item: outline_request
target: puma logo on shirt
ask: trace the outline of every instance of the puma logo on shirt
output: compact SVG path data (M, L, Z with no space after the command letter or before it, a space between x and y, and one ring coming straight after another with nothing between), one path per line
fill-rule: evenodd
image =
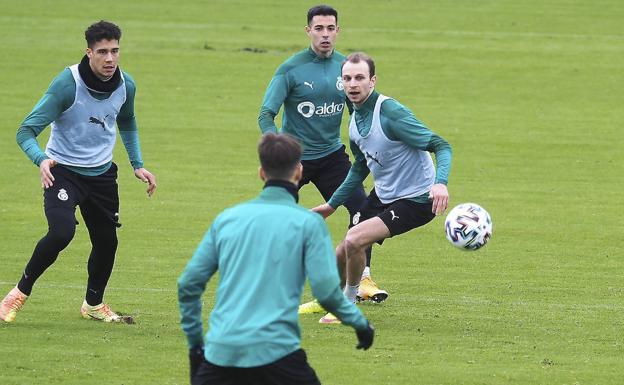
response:
M381 167L383 167L383 166L377 158L369 153L370 152L365 152L365 155L371 159L375 162ZM377 154L378 153L374 154L377 155Z
M104 130L106 128L104 122L94 117L90 117L89 119L89 123L97 124L101 125Z

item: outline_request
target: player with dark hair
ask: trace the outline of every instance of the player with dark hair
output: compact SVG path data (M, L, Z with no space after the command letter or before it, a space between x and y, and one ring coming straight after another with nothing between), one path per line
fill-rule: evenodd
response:
M442 138L430 130L415 117L412 112L397 101L374 91L376 78L374 61L362 52L349 55L342 68L342 76L347 96L353 103L354 109L349 128L350 146L355 159L347 177L328 202L313 209L325 217L331 215L362 182L371 172L374 180L374 187L360 211L359 220L347 233L345 238L336 249L337 258L347 298L355 303L360 276L365 264L365 250L376 242L380 244L387 238L395 236L424 225L446 210L449 196L447 187L452 155L450 145ZM321 319L320 323L340 323L330 312ZM436 165L432 161L430 152L435 153Z
M120 41L121 37L121 32L120 28L116 25L112 23L108 22L102 20L89 26L85 32L85 38L87 42L87 47L93 48L96 43L105 40L115 40Z
M88 27L84 34L87 42L86 54L79 63L66 68L52 82L46 92L17 130L17 143L33 163L39 167L41 184L44 189L44 209L48 224L48 232L37 244L19 282L0 303L0 320L12 322L30 294L36 281L73 239L77 223L74 210L79 207L90 237L92 248L88 262L88 278L86 296L79 313L85 318L108 322L132 322L132 317L116 314L102 299L112 271L118 242L116 230L119 225L119 200L117 180L117 165L111 161L118 128L136 177L148 184L147 192L150 197L156 189L156 179L143 165L134 110L135 81L118 67L120 30L115 24L101 20ZM50 124L51 132L45 151L40 150L36 137Z
M309 9L307 15L307 25L309 26L313 25L314 17L317 16L333 16L336 27L338 24L338 14L337 10L330 6L326 5L318 5Z
M301 349L297 310L306 276L315 296L323 306L357 331L358 348L367 349L373 344L374 331L357 307L347 300L340 289L335 257L329 233L322 217L298 205L297 185L302 175L301 148L295 139L285 134L268 133L261 138L258 148L260 163L259 175L265 186L259 197L223 211L213 222L178 281L178 292L182 327L188 339L192 384L245 384L250 385L319 384L317 376L308 363L305 352ZM202 306L201 297L208 282L218 269L219 276L215 305L210 316L208 333L203 337Z
M347 176L351 163L340 138L340 127L346 99L341 78L341 65L346 56L334 50L334 44L340 29L338 25L338 12L333 8L325 4L309 8L305 30L311 41L310 47L297 53L279 66L268 86L262 104L258 120L262 133L278 131L274 120L283 104L282 131L295 136L303 145L302 163L303 167L303 175L298 187L302 187L310 182L314 184L324 199L328 200ZM371 252L370 247L367 251L367 266L363 274L358 295L361 300L383 301L388 297L388 293L380 289L372 279L370 273L370 256ZM366 198L363 186L357 186L345 203L352 221L355 214L364 203ZM324 311L315 300L300 306L300 313L313 313Z

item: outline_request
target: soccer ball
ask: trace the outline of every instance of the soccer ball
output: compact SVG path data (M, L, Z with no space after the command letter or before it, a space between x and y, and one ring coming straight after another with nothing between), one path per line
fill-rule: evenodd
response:
M488 241L492 234L492 221L488 212L480 206L474 203L463 203L453 208L446 217L445 224L446 237L454 246L464 250L477 250L484 246Z

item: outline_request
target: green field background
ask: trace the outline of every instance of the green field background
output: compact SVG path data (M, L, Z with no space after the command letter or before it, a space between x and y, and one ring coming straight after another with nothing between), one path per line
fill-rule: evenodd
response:
M385 304L360 306L378 330L374 347L367 352L355 351L356 336L349 327L318 325L318 315L301 316L304 347L323 384L538 384L551 385L621 384L624 371L623 188L624 58L624 8L618 0L582 1L422 1L334 1L340 13L337 48L344 53L362 49L377 60L378 90L407 104L419 118L453 145L454 152L450 183L451 205L472 201L482 204L493 216L494 236L486 248L472 254L454 249L444 238L443 219L374 248L373 276L391 295ZM257 176L256 143L258 139L257 114L267 82L280 62L309 43L304 31L306 11L314 1L128 1L95 2L39 1L2 1L0 16L0 291L3 296L17 281L37 241L46 231L38 172L15 143L15 130L62 68L79 61L85 49L83 33L87 25L102 18L116 22L123 28L121 65L137 82L136 110L146 167L158 177L158 191L148 200L143 185L135 179L120 141L114 156L120 166L121 222L117 260L106 298L113 308L136 315L137 325L110 325L81 320L78 311L84 295L89 244L84 224L79 226L75 239L38 283L15 324L0 324L0 384L188 384L186 343L178 322L176 279L214 217L224 208L256 195L262 185ZM348 215L342 209L328 221L336 244L344 234ZM311 207L322 201L313 187L302 189L302 204ZM216 276L205 296L206 313L212 306ZM43 148L50 129L38 139Z

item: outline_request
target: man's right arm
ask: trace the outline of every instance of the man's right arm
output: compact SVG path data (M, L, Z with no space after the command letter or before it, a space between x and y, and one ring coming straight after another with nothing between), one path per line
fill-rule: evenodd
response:
M276 132L278 131L274 120L284 102L288 95L289 89L287 76L287 72L280 67L271 80L265 92L264 98L261 106L258 121L259 126L263 134L269 132Z
M314 296L324 308L336 316L345 324L351 326L358 331L367 330L368 322L354 303L348 301L340 288L340 279L338 274L335 255L327 226L320 216L311 215L306 224L306 235L304 255L305 270Z
M347 176L343 182L327 202L332 208L337 209L340 205L344 204L352 194L354 190L360 187L370 172L366 163L366 160L363 154L355 143L352 140L349 145L354 156L354 161Z
M216 220L206 234L178 280L178 297L181 319L181 325L183 330L186 335L189 348L203 346L203 335L202 308L201 297L205 290L206 285L209 280L216 271L218 266L218 256L216 250L215 239L216 235L215 226Z
M48 158L38 144L36 138L47 126L61 115L61 113L67 109L73 104L75 95L75 82L70 70L66 69L54 79L43 96L24 120L17 131L16 138L17 143L32 162L38 166L44 160Z

